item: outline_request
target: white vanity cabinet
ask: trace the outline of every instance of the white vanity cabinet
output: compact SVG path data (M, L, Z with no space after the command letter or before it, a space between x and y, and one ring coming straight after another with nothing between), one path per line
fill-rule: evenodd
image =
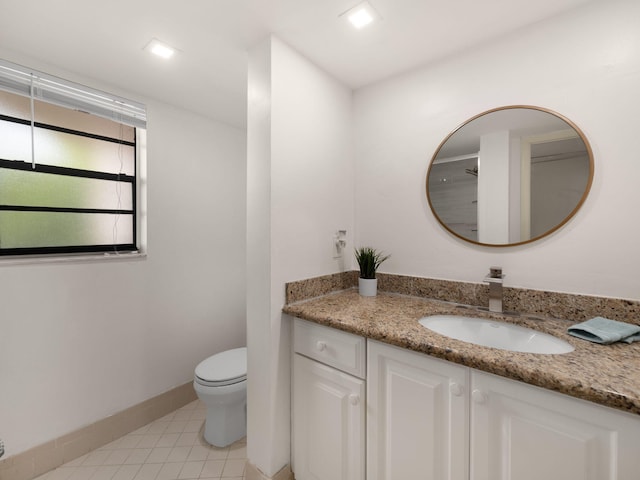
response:
M640 416L627 413L418 353L297 319L294 326L292 464L296 480L514 480L640 480Z
M640 417L526 384L479 371L414 352L368 340L367 413L367 480L395 480L399 479L440 480L638 480L640 476Z
M365 480L365 384L366 340L361 337L301 320L295 318L294 327L293 382L292 391L292 466L296 480Z
M621 412L540 388L474 370L471 376L471 480L636 480L640 478L640 417Z
M369 340L368 344L367 415L367 480L464 480L468 479L469 397L468 393L469 369L465 367L400 348Z

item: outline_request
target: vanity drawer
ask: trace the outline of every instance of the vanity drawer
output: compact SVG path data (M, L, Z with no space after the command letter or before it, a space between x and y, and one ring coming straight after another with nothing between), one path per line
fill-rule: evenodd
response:
M294 351L298 353L355 376L364 379L366 368L366 338L296 318L294 318Z

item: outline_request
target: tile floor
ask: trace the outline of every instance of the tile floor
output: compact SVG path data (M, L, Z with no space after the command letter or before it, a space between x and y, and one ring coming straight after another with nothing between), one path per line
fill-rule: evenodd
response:
M204 441L202 434L206 410L203 403L196 400L170 414L41 476L35 480L209 480L243 480L246 458L246 439L241 439L227 448L217 448L209 445Z

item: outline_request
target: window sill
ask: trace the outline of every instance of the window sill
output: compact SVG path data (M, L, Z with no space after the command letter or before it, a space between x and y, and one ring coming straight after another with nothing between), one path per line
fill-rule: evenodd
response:
M5 266L19 265L38 264L73 263L84 263L108 261L125 261L146 259L148 253L141 251L134 252L112 253L88 254L79 254L57 255L40 256L36 255L30 256L14 256L0 257L0 267Z

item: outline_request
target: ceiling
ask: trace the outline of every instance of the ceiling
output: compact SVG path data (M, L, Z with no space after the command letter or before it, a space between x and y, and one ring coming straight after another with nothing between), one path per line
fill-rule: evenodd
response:
M242 128L246 126L246 52L271 33L277 36L349 87L355 89L442 58L587 3L608 0L369 0L383 20L357 32L339 15L357 4L358 0L112 0L0 0L0 48L11 56L26 57L138 94L158 99ZM180 53L168 62L154 57L142 49L154 36L178 49Z

